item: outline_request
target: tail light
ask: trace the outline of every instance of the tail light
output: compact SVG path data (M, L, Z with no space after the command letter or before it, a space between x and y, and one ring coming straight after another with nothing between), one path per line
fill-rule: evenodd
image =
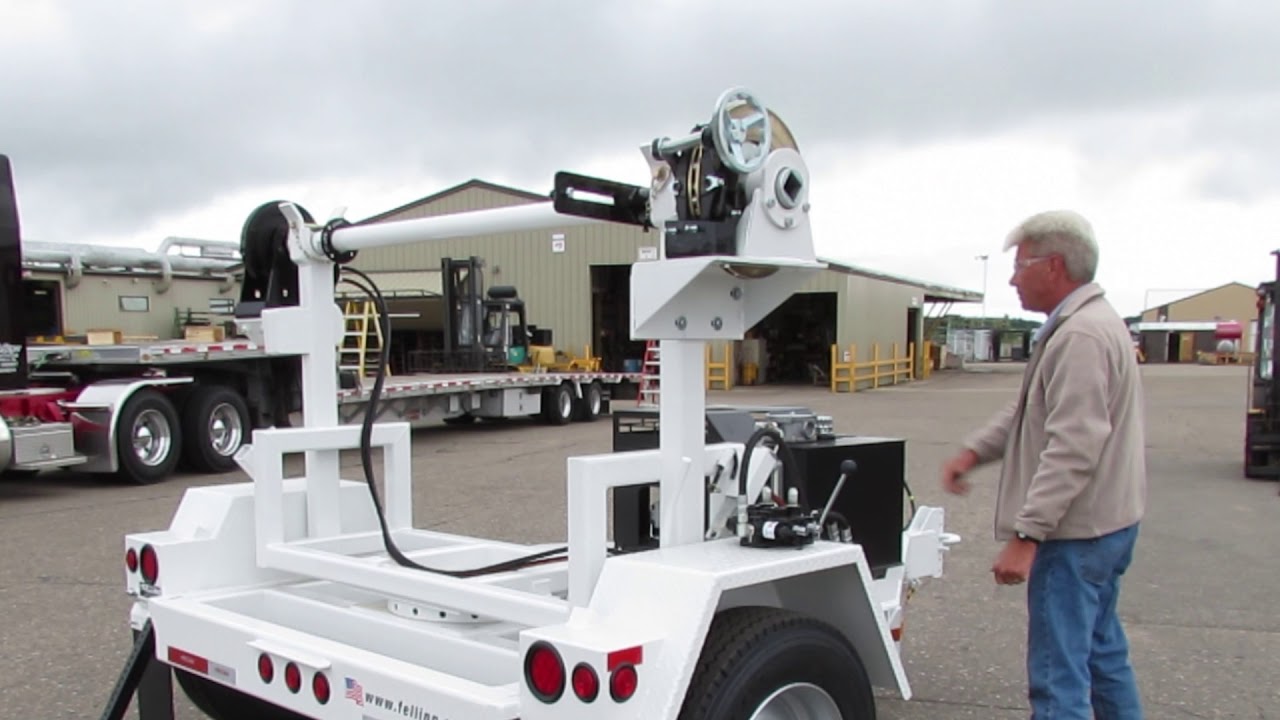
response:
M139 562L137 551L131 547L127 549L125 561L126 561L126 566L129 572L135 572L138 570Z
M316 699L320 704L327 704L330 698L331 690L329 682L326 676L322 673L317 672L313 678L312 688Z
M297 693L300 691L302 682L301 672L298 666L294 662L290 662L286 665L285 672L285 682L290 692Z
M541 641L533 644L527 653L524 664L524 670L526 681L535 697L546 703L553 703L561 697L565 686L566 674L564 665L558 652L548 643Z
M148 544L142 547L140 554L140 564L142 579L147 583L151 585L155 585L158 579L159 570L158 557L154 548Z
M617 667L613 672L610 679L610 690L612 698L618 702L623 702L631 698L636 692L638 685L638 673L633 665L628 664Z
M573 689L576 696L581 700L588 703L594 701L598 695L600 685L598 676L593 668L585 663L581 663L574 668L571 678Z
M274 677L274 664L271 658L268 654L264 653L258 657L258 670L260 677L264 683L270 684Z

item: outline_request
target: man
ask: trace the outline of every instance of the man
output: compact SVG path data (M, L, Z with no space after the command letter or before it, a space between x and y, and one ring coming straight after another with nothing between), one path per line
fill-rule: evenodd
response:
M1030 702L1035 720L1108 720L1141 718L1142 712L1126 637L1116 611L1120 580L1129 565L1147 500L1143 392L1128 329L1094 280L1099 250L1088 220L1071 211L1051 211L1029 217L1010 234L1003 249L1017 248L1012 281L1026 310L1047 313L1025 372L1018 398L963 442L964 449L943 465L942 480L945 490L962 495L970 488L964 476L975 467L1002 459L995 519L996 540L1005 542L991 569L998 584L1013 585L1028 582L1029 631L1027 664Z

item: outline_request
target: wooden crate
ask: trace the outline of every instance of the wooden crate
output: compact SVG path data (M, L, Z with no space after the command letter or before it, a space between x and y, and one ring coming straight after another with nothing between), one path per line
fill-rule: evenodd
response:
M225 336L225 329L220 326L186 326L184 329L184 339L188 341L199 342L220 342L224 340Z
M105 329L94 329L86 331L86 343L90 345L102 345L121 344L123 341L123 334L121 330Z

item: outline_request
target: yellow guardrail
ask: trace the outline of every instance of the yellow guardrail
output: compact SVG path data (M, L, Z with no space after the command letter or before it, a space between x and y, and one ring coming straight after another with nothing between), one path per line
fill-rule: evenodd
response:
M895 385L903 381L927 378L931 371L931 342L924 342L924 356L917 374L914 342L907 344L905 355L899 355L899 343L893 343L888 357L881 358L881 347L878 343L871 345L871 360L858 362L857 344L850 344L846 353L842 354L839 345L831 345L830 391L835 392L855 392L860 389L860 383L869 383L870 388L877 388L886 383Z

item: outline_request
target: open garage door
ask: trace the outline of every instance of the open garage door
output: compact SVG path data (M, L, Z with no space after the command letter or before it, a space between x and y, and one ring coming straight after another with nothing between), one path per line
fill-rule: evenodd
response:
M759 364L758 382L769 384L800 384L811 385L815 383L814 367L820 369L824 376L829 370L831 347L836 341L838 312L837 294L833 292L796 293L754 327L747 337L740 359L740 363L755 362Z

